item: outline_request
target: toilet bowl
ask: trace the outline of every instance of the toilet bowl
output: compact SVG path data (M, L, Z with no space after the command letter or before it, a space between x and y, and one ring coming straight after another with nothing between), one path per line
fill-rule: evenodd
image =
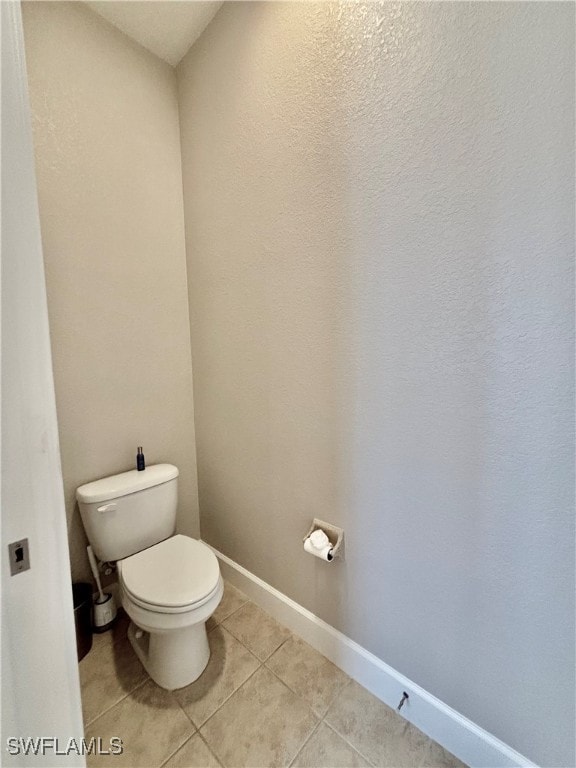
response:
M204 543L179 534L118 562L120 594L122 605L132 621L128 633L131 644L150 677L160 686L169 690L181 688L195 681L206 667L210 654L205 623L219 604L223 593L223 584L216 556Z
M79 487L76 494L84 527L93 550L101 561L116 561L118 566L120 597L122 605L131 619L128 633L131 644L151 678L161 687L172 690L186 686L198 678L208 663L210 653L205 624L220 602L224 590L217 558L207 545L190 537L175 533L176 522L178 469L173 465L159 464L105 478Z

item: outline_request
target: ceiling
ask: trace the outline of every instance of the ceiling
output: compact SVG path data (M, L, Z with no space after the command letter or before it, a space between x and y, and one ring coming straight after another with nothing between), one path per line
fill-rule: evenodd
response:
M153 53L173 66L180 61L217 12L222 3L203 0L93 0L86 2L88 6L134 40Z

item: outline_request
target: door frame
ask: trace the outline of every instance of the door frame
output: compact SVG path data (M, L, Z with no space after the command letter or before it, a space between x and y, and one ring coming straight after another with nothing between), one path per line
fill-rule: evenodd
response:
M81 745L83 727L64 498L57 425L44 272L20 2L16 0L1 1L2 112L2 178L1 325L1 513L2 623L1 627L2 717L0 764L7 766L85 766L85 758L73 751L67 755L60 753L74 738ZM7 544L25 538L29 541L30 569L11 577ZM9 754L7 739L51 737L57 740L55 748L43 743L38 755Z

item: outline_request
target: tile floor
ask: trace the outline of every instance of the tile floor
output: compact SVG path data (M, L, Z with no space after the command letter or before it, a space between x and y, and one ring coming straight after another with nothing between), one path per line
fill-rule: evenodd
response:
M117 756L89 756L87 765L138 768L223 768L292 766L296 768L362 768L368 766L396 768L465 768L463 764L365 690L320 654L271 618L231 585L227 584L222 602L208 624L211 659L200 679L186 688L169 693L152 683L132 650L126 635L128 620L124 615L111 632L95 636L92 650L80 664L80 671L86 738L101 737L106 747L111 736L122 738L125 752Z

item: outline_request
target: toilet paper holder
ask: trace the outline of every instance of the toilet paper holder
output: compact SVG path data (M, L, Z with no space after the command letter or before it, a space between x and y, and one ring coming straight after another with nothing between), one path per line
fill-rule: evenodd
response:
M344 559L344 529L318 519L315 517L307 533L303 538L303 543L316 530L320 529L326 534L332 547L332 560L337 558Z

